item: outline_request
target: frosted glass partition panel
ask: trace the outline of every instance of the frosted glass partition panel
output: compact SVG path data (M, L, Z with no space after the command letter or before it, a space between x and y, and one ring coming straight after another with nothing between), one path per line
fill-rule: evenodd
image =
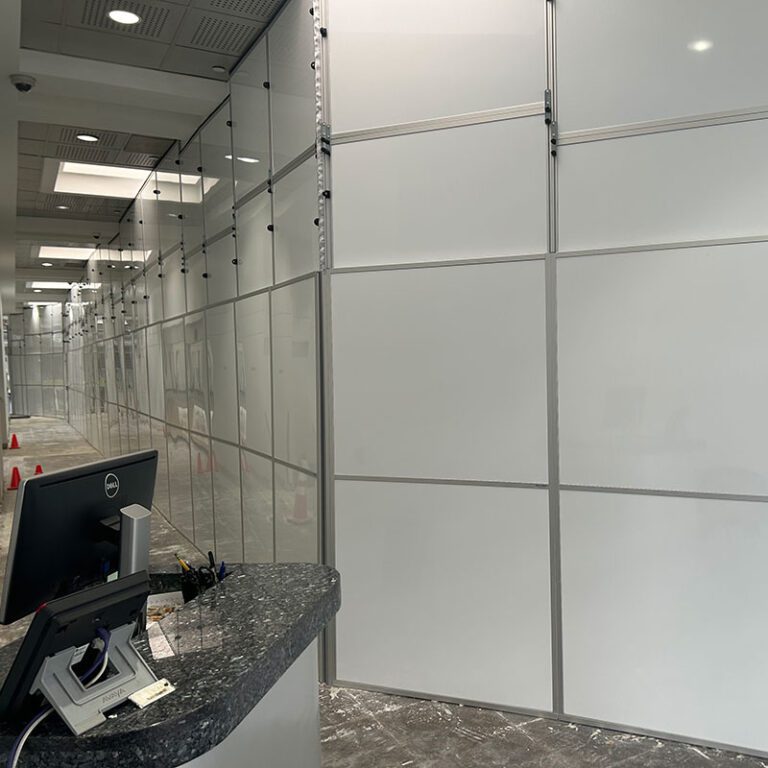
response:
M241 450L244 553L244 562L272 562L274 558L274 524L272 478L272 462L256 454Z
M334 132L350 131L543 101L546 84L545 4L534 0L476 0L469 6L449 9L439 0L392 0L376 12L359 0L329 0L329 19L334 33L329 37L332 86L330 95Z
M186 296L184 275L181 270L184 266L182 250L177 250L163 260L163 284L162 282L164 312L165 318L171 318L186 313Z
M314 221L319 216L318 201L318 188L317 161L312 157L275 184L273 196L274 200L274 246L275 282L279 283L319 269L319 248L318 229Z
M274 468L276 513L275 522L275 562L318 562L318 554L317 479L313 476L276 463Z
M544 278L543 261L508 263L335 275L333 285L333 352L336 471L341 474L534 482L547 482L547 455Z
M762 149L768 140L768 121L747 122L564 146L558 152L559 247L561 251L659 244L673 242L762 235L768 233L765 211L768 206L768 159Z
M206 248L208 303L213 304L233 298L237 295L237 271L236 262L235 239L232 234L228 234L212 243L208 244Z
M276 290L272 295L274 446L275 456L305 469L315 470L317 465L317 395L315 279L310 278Z
M146 335L146 331L143 329L134 333L133 341L134 355L136 390L136 406L141 413L150 414L149 391L148 364L148 357Z
M236 373L234 308L231 303L206 311L207 337L207 355L209 366L209 404L211 416L211 434L215 437L237 443L238 435L237 378Z
M159 266L156 264L146 270L146 288L149 299L147 300L148 308L148 322L151 324L163 319L162 277L161 279Z
M190 461L190 449L188 433L177 429L167 428L167 442L171 516L172 523L189 538L194 541L193 509L192 504ZM156 422L155 427L155 437L159 437L158 430L163 428Z
M205 317L203 312L190 315L184 318L187 365L187 394L189 402L189 429L208 435L210 418L209 411L208 360L206 337Z
M201 154L202 158L204 227L206 238L211 238L223 230L227 230L233 225L233 162L230 121L229 102L226 102L204 126L201 132Z
M573 484L756 494L768 494L768 469L764 460L768 449L768 368L764 351L768 314L763 287L768 279L768 244L764 243L563 259L558 262L559 342L559 408L562 482Z
M236 305L236 316L239 390L239 416L240 440L242 445L271 455L271 379L269 294L262 293L240 301Z
M268 33L270 95L272 130L273 171L277 172L309 147L315 145L316 127L316 101L314 59L314 19L310 12L312 5L311 0L297 0L287 4Z
M147 358L149 389L149 404L151 416L161 420L165 418L165 403L161 329L158 324L147 329Z
M187 256L185 265L186 271L186 285L187 311L191 312L202 308L208 303L207 296L207 272L206 255L203 250L199 250L193 254Z
M213 440L212 449L215 458L212 469L213 488L216 525L216 555L218 560L229 562L243 562L243 521L241 507L240 472L240 451L237 447Z
M337 619L338 679L430 694L451 696L493 704L547 710L551 708L550 590L549 578L548 501L546 490L336 481L336 566L346 579L344 601Z
M190 434L192 493L192 503L194 516L195 532L194 542L201 551L215 550L215 525L213 507L213 496L212 473L216 471L215 459L209 438L197 435Z
M183 319L166 322L162 327L162 339L165 409L166 417L168 422L177 426L188 428L189 424L188 413L188 401L185 346L185 332Z
M732 0L726 4L715 0L648 0L623 4L618 14L614 0L564 0L557 4L558 123L561 130L567 131L748 108L768 105L768 82L762 75L765 65L765 42L763 32L768 25L768 6L760 0Z
M193 138L180 155L182 215L182 232L185 251L189 253L202 244L204 236L203 219L203 182L201 172L202 167L199 135Z
M272 223L272 195L265 191L236 211L238 273L238 290L241 295L266 287L272 283L273 267L273 234L267 229Z
M235 182L235 198L239 199L263 182L267 180L271 161L270 156L269 90L264 86L269 80L267 64L267 41L264 37L241 63L230 82L233 144Z
M765 728L764 682L768 673L763 639L768 628L765 612L755 608L768 602L768 587L761 566L768 543L768 505L748 502L566 492L561 496L563 571L564 678L565 713L768 752L768 734ZM352 580L348 574L346 601Z
M547 130L540 116L341 145L334 148L334 265L338 267L543 253L547 247Z
M168 450L167 450L165 426L162 422L150 419L150 440L149 445L158 451L158 466L153 503L164 515L170 519L171 512L170 507ZM185 535L191 538L191 526L183 526L183 515L174 521L179 529L185 531Z

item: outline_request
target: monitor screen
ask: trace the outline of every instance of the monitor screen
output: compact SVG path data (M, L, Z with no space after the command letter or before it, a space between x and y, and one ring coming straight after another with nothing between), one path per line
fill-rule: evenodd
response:
M137 503L151 510L154 489L158 454L156 450L148 450L27 479L18 491L0 613L0 623L8 624L33 612L48 601L104 581L118 569L119 539L109 537L102 521L120 514L122 508Z

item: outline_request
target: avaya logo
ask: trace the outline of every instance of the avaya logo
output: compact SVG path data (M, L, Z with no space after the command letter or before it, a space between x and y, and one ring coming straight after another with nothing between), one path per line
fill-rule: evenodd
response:
M119 481L117 477L112 472L105 477L104 489L105 487L105 492L108 498L114 498L119 490Z

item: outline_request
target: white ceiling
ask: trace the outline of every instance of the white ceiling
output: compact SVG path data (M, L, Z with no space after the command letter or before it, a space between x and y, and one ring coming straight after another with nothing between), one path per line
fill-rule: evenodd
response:
M225 80L228 74L213 72L214 65L230 69L247 50L283 4L283 0L23 0L21 44L24 48L203 77ZM141 22L132 26L116 24L106 15L113 9L133 11L141 17Z

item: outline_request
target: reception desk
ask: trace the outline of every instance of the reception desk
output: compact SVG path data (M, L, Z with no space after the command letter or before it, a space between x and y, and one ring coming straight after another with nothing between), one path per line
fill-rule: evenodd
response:
M318 695L317 636L341 606L339 574L329 567L307 564L234 565L228 578L158 622L136 645L158 678L167 678L177 690L141 711L128 703L110 712L107 722L76 738L56 716L50 718L33 733L23 751L18 768L176 768L182 766L190 768L318 768L320 764ZM1 723L0 750L4 761L22 724ZM18 648L18 642L0 649L0 675L5 676Z

